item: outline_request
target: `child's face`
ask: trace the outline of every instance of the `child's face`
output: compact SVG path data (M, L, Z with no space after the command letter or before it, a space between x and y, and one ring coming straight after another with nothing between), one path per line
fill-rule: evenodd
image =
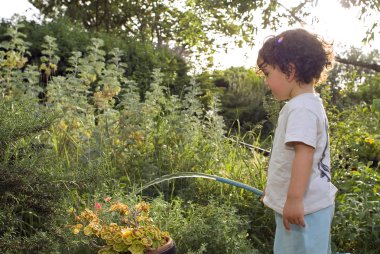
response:
M265 83L270 89L274 97L278 100L285 100L289 99L293 88L293 83L289 81L288 76L279 69L281 68L272 66L263 62L262 61L259 65L262 72L264 73L265 77Z

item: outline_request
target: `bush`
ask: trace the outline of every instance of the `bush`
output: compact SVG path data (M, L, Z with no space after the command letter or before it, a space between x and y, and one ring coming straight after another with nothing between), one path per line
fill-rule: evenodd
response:
M175 199L169 204L158 198L152 204L152 214L155 219L159 221L160 227L170 232L177 245L178 253L187 253L191 252L204 253L259 253L254 248L248 239L248 235L247 231L249 227L247 219L237 214L237 210L233 207L216 201L211 199L208 204L204 205L195 204L190 202L186 203L179 199Z
M54 177L49 171L52 166L49 161L51 154L45 144L40 143L36 137L40 132L49 128L55 118L52 114L42 109L35 103L20 101L8 101L2 100L0 104L0 113L2 117L0 124L0 199L0 249L2 253L37 253L49 252L54 249L57 244L57 240L54 236L57 227L54 217L59 209L59 201L62 195L59 186L53 183Z
M153 81L152 74L155 69L159 68L164 74L163 85L169 87L172 93L177 94L183 93L183 88L191 82L188 73L190 67L183 57L177 54L173 51L165 47L156 48L154 45L137 41L139 40L122 35L116 35L102 32L94 33L86 31L83 27L73 23L66 18L61 18L40 24L34 21L26 21L21 19L20 22L23 26L21 30L26 36L22 39L29 43L28 51L31 53L29 61L31 64L40 65L40 60L45 42L44 38L48 36L56 38L58 51L56 53L59 58L58 67L56 74L66 76L67 68L71 66L69 60L73 52L78 52L87 53L92 44L92 38L98 38L105 42L102 48L106 53L110 53L113 49L118 48L122 52L121 61L125 63L124 70L124 75L130 79L134 80L140 89L140 93L143 97ZM0 36L0 41L5 41L10 38L4 34L13 25L3 21L0 25L0 31L3 31Z
M259 129L266 135L270 132L271 126L266 120L268 119L267 113L263 106L263 101L266 95L269 91L265 86L262 80L253 70L244 69L243 67L233 67L223 71L218 70L211 73L206 72L199 75L197 79L204 93L203 99L206 105L207 105L209 98L212 94L219 94L221 99L221 111L220 113L224 118L227 127L233 133L241 132L243 134L254 129Z
M360 163L356 169L337 172L334 177L336 184L339 188L336 200L336 210L333 223L332 232L332 238L336 251L356 253L380 253L379 243L380 235L380 173L375 169L373 169L367 165Z

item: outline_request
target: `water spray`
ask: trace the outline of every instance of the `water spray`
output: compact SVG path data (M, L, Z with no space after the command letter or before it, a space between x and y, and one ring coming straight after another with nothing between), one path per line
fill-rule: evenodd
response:
M253 187L243 183L229 179L209 174L202 173L186 172L182 172L180 173L176 173L162 176L162 177L155 179L148 183L143 186L133 193L132 195L136 195L136 194L153 185L155 185L165 181L167 181L180 178L203 178L217 181L223 183L224 183L247 190L259 196L263 196L263 191L257 189Z

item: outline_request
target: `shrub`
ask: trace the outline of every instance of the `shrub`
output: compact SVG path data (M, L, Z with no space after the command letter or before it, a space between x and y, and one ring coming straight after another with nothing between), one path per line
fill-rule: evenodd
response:
M208 204L202 205L189 202L185 203L180 199L173 200L170 204L165 202L162 199L158 198L152 202L152 215L155 220L159 222L160 227L170 232L177 245L179 253L190 253L195 251L199 253L258 253L249 241L247 232L249 223L246 218L238 215L235 207L215 201L211 199Z
M336 250L341 252L362 253L379 253L380 249L379 245L380 233L380 173L375 169L373 169L367 165L360 163L357 168L350 170L336 172L334 177L336 184L339 188L336 200L336 207L332 230L332 239Z
M39 142L36 137L40 132L49 128L55 118L52 114L40 108L36 103L21 101L10 101L2 100L0 104L0 113L2 117L0 124L0 205L0 249L2 253L26 253L49 252L54 249L57 244L57 240L54 236L56 228L54 217L59 209L59 201L62 194L58 185L53 183L54 177L49 171L52 166L50 162L51 154L45 144Z

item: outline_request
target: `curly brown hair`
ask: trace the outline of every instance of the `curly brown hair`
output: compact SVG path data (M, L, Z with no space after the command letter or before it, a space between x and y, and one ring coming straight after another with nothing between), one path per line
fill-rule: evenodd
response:
M309 32L303 29L295 29L283 32L276 36L273 36L266 40L259 52L258 56L257 63L262 62L259 66L260 70L264 64L268 64L276 68L279 67L281 71L287 75L291 73L292 68L290 64L294 64L296 72L295 74L296 80L300 83L307 84L311 83L316 84L322 82L326 79L328 71L332 68L334 58L334 54L332 48L332 43L328 43L317 35Z

